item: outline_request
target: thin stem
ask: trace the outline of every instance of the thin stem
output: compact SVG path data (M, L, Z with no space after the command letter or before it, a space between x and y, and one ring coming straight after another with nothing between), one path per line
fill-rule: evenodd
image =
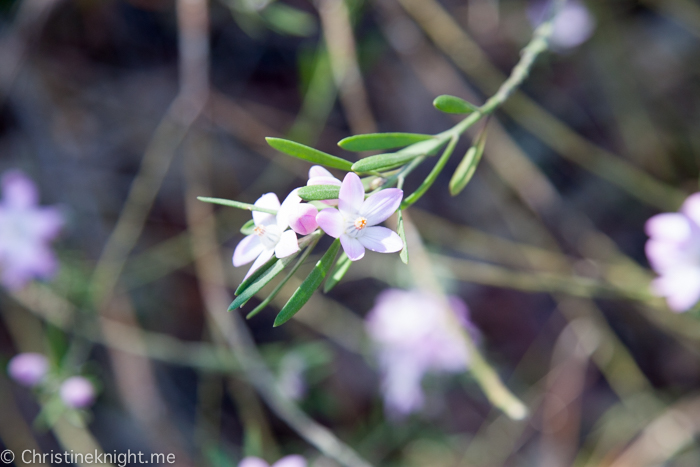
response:
M240 209L250 211L256 211L275 215L279 212L276 210L259 207L252 204L240 202L232 200L217 198L199 196L197 199L203 202L221 205Z

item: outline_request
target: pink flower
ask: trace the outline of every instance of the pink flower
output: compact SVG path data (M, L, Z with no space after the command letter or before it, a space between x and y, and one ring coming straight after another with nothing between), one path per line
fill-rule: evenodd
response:
M664 213L652 217L647 221L645 229L650 238L647 242L645 248L647 257L651 266L660 276L652 282L652 292L658 296L665 297L670 308L678 312L687 311L700 300L700 193L695 193L687 198L678 213Z
M246 457L239 463L238 467L307 467L307 461L301 455L289 455L280 459L271 466L263 459L256 457Z
M35 184L20 171L9 171L4 174L1 181L2 189L2 201L0 201L0 283L11 289L19 289L35 278L50 278L57 270L57 261L49 246L50 242L58 235L63 224L62 216L56 207L38 207L38 193Z
M550 44L556 50L561 52L575 48L587 41L594 32L596 25L595 19L585 5L577 0L568 0L559 12L554 21L552 34L550 38ZM528 7L528 13L531 23L536 24L541 22L542 18L547 11L551 2L537 2Z
M392 253L403 249L403 242L399 236L388 228L375 226L385 220L397 210L401 202L403 194L402 190L394 188L385 189L364 200L365 192L361 180L357 175L351 172L346 175L341 185L338 205L339 209L329 208L322 210L317 217L318 224L327 234L335 238L339 238L345 252L352 261L360 260L365 255L365 248L382 253Z
M458 298L450 298L451 310L438 297L424 292L389 289L380 294L373 309L367 315L366 328L375 345L382 377L382 386L387 412L394 416L402 416L420 409L425 401L421 385L422 377L429 371L444 372L458 372L467 369L470 357L460 329L455 328L451 314L456 312L458 321L470 331L477 332L468 319L467 306Z
M288 225L297 233L301 235L307 235L313 232L318 226L316 219L319 210L314 206L307 203L303 203L297 192L299 189L297 188L290 193L285 203Z
M21 384L28 387L33 387L39 384L44 378L48 372L49 368L49 364L48 360L44 355L37 353L21 353L12 358L8 365L8 373L12 379Z
M89 406L94 402L96 395L94 387L90 381L81 376L74 376L65 380L61 386L59 392L61 399L66 406L73 408L84 408Z
M278 211L276 215L255 211L252 214L255 226L254 233L245 237L235 248L233 256L233 265L237 267L255 261L246 275L247 277L264 264L274 255L278 258L284 258L298 252L299 248L295 232L287 229L289 225L289 216L291 208L296 206L298 197L295 193L289 195L281 206L277 197L274 193L268 193L260 197L255 203L255 206Z

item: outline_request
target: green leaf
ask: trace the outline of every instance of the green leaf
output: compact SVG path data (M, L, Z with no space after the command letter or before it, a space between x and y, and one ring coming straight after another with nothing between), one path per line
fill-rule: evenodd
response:
M277 260L277 257L273 257L255 271L242 282L235 291L235 295L239 295L248 287L254 282L271 267L274 265Z
M439 110L446 113L455 114L468 114L479 111L479 107L476 106L460 98L449 95L441 95L434 100L433 105Z
M399 148L411 145L415 143L435 138L433 135L418 134L412 133L374 133L370 134L365 134L357 135L345 138L338 143L341 148L353 152Z
M347 171L351 171L352 163L346 160L326 153L296 142L284 139L268 137L265 139L270 146L288 155L302 159L310 162L328 167L335 168Z
M329 275L324 284L324 293L327 293L332 290L335 286L344 276L347 272L352 262L347 255L343 252L339 257L336 263L333 271L330 276Z
M408 264L409 259L408 252L407 241L406 241L404 225L402 210L400 208L397 212L397 228L398 234L402 240L404 245L400 253L400 258L404 264Z
M460 137L456 134L452 136L449 144L429 174L419 187L410 195L405 198L401 205L401 209L405 209L417 201L433 184L445 166L451 155Z
M277 211L275 210L263 208L250 204L236 201L218 198L202 197L201 196L196 198L204 202L226 206L233 207L244 210L251 211L256 211L276 215Z
M448 139L444 137L439 138L434 137L429 140L422 141L411 145L395 153L381 154L364 158L352 165L352 170L356 172L369 172L377 170L386 170L401 166L417 157L425 155L434 155L436 151L446 143Z
M473 176L483 154L486 141L486 130L484 129L479 135L475 143L467 152L455 171L449 183L449 189L452 196L459 194L466 186Z
M228 311L232 311L242 306L259 291L285 269L285 268L296 255L292 255L292 256L277 260L274 264L261 274L241 292L231 304L228 309Z
M297 193L302 200L309 201L313 201L335 199L339 198L340 187L333 185L313 185L309 186L301 187Z
M336 239L328 250L317 263L309 275L295 292L276 317L273 326L276 327L286 322L293 317L310 298L314 292L320 285L327 274L337 254L340 247L340 240Z
M279 2L269 4L261 13L261 15L271 28L280 33L304 37L312 36L315 33L317 28L316 21L314 16L302 10L292 7Z
M251 219L248 221L241 227L240 232L245 235L250 235L254 233L255 224L253 219Z

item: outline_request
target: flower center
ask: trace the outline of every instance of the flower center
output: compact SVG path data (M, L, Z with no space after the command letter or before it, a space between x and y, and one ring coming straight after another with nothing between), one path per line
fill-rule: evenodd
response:
M366 218L362 217L358 217L354 222L354 226L357 230L361 230L365 228L367 224L367 222Z
M253 231L256 236L261 237L265 234L265 227L262 225L258 226L256 226Z

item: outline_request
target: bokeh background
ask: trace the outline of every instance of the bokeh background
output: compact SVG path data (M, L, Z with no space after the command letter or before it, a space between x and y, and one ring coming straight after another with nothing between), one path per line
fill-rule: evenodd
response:
M231 466L248 453L271 460L296 452L318 465L337 465L309 444L260 395L240 360L263 362L297 405L376 466L699 466L700 325L696 311L676 315L648 291L652 273L644 256L644 223L652 214L677 210L686 195L697 191L700 159L700 6L692 0L589 0L559 28L559 42L539 59L522 89L491 119L485 157L470 185L457 197L450 197L447 184L471 138L464 138L442 176L422 200L407 212L425 244L425 253L445 289L468 303L482 351L507 384L532 409L531 418L513 422L491 406L469 374L426 378L427 404L421 412L398 421L385 417L376 365L362 321L383 288L411 288L421 273L392 255L368 254L328 296L318 293L290 323L273 329L274 316L303 278L292 280L266 310L249 321L231 320L225 309L248 268L233 268L229 259L250 213L198 203L200 194L253 203L264 192L284 195L306 181L309 165L268 148L264 136L286 137L353 160L358 157L335 146L346 135L378 131L441 132L456 122L431 106L436 95L453 94L481 105L507 77L542 14L542 4L518 0L210 0L1 0L0 5L0 173L19 168L37 182L43 205L59 205L67 222L54 246L61 266L56 277L18 291L0 290L0 363L21 351L47 353L56 367L91 375L100 388L97 403L77 419L46 417L46 407L29 391L0 374L0 448L134 451L176 453L178 465ZM407 192L418 186L431 167L427 162L406 181ZM247 328L261 354L251 350Z

